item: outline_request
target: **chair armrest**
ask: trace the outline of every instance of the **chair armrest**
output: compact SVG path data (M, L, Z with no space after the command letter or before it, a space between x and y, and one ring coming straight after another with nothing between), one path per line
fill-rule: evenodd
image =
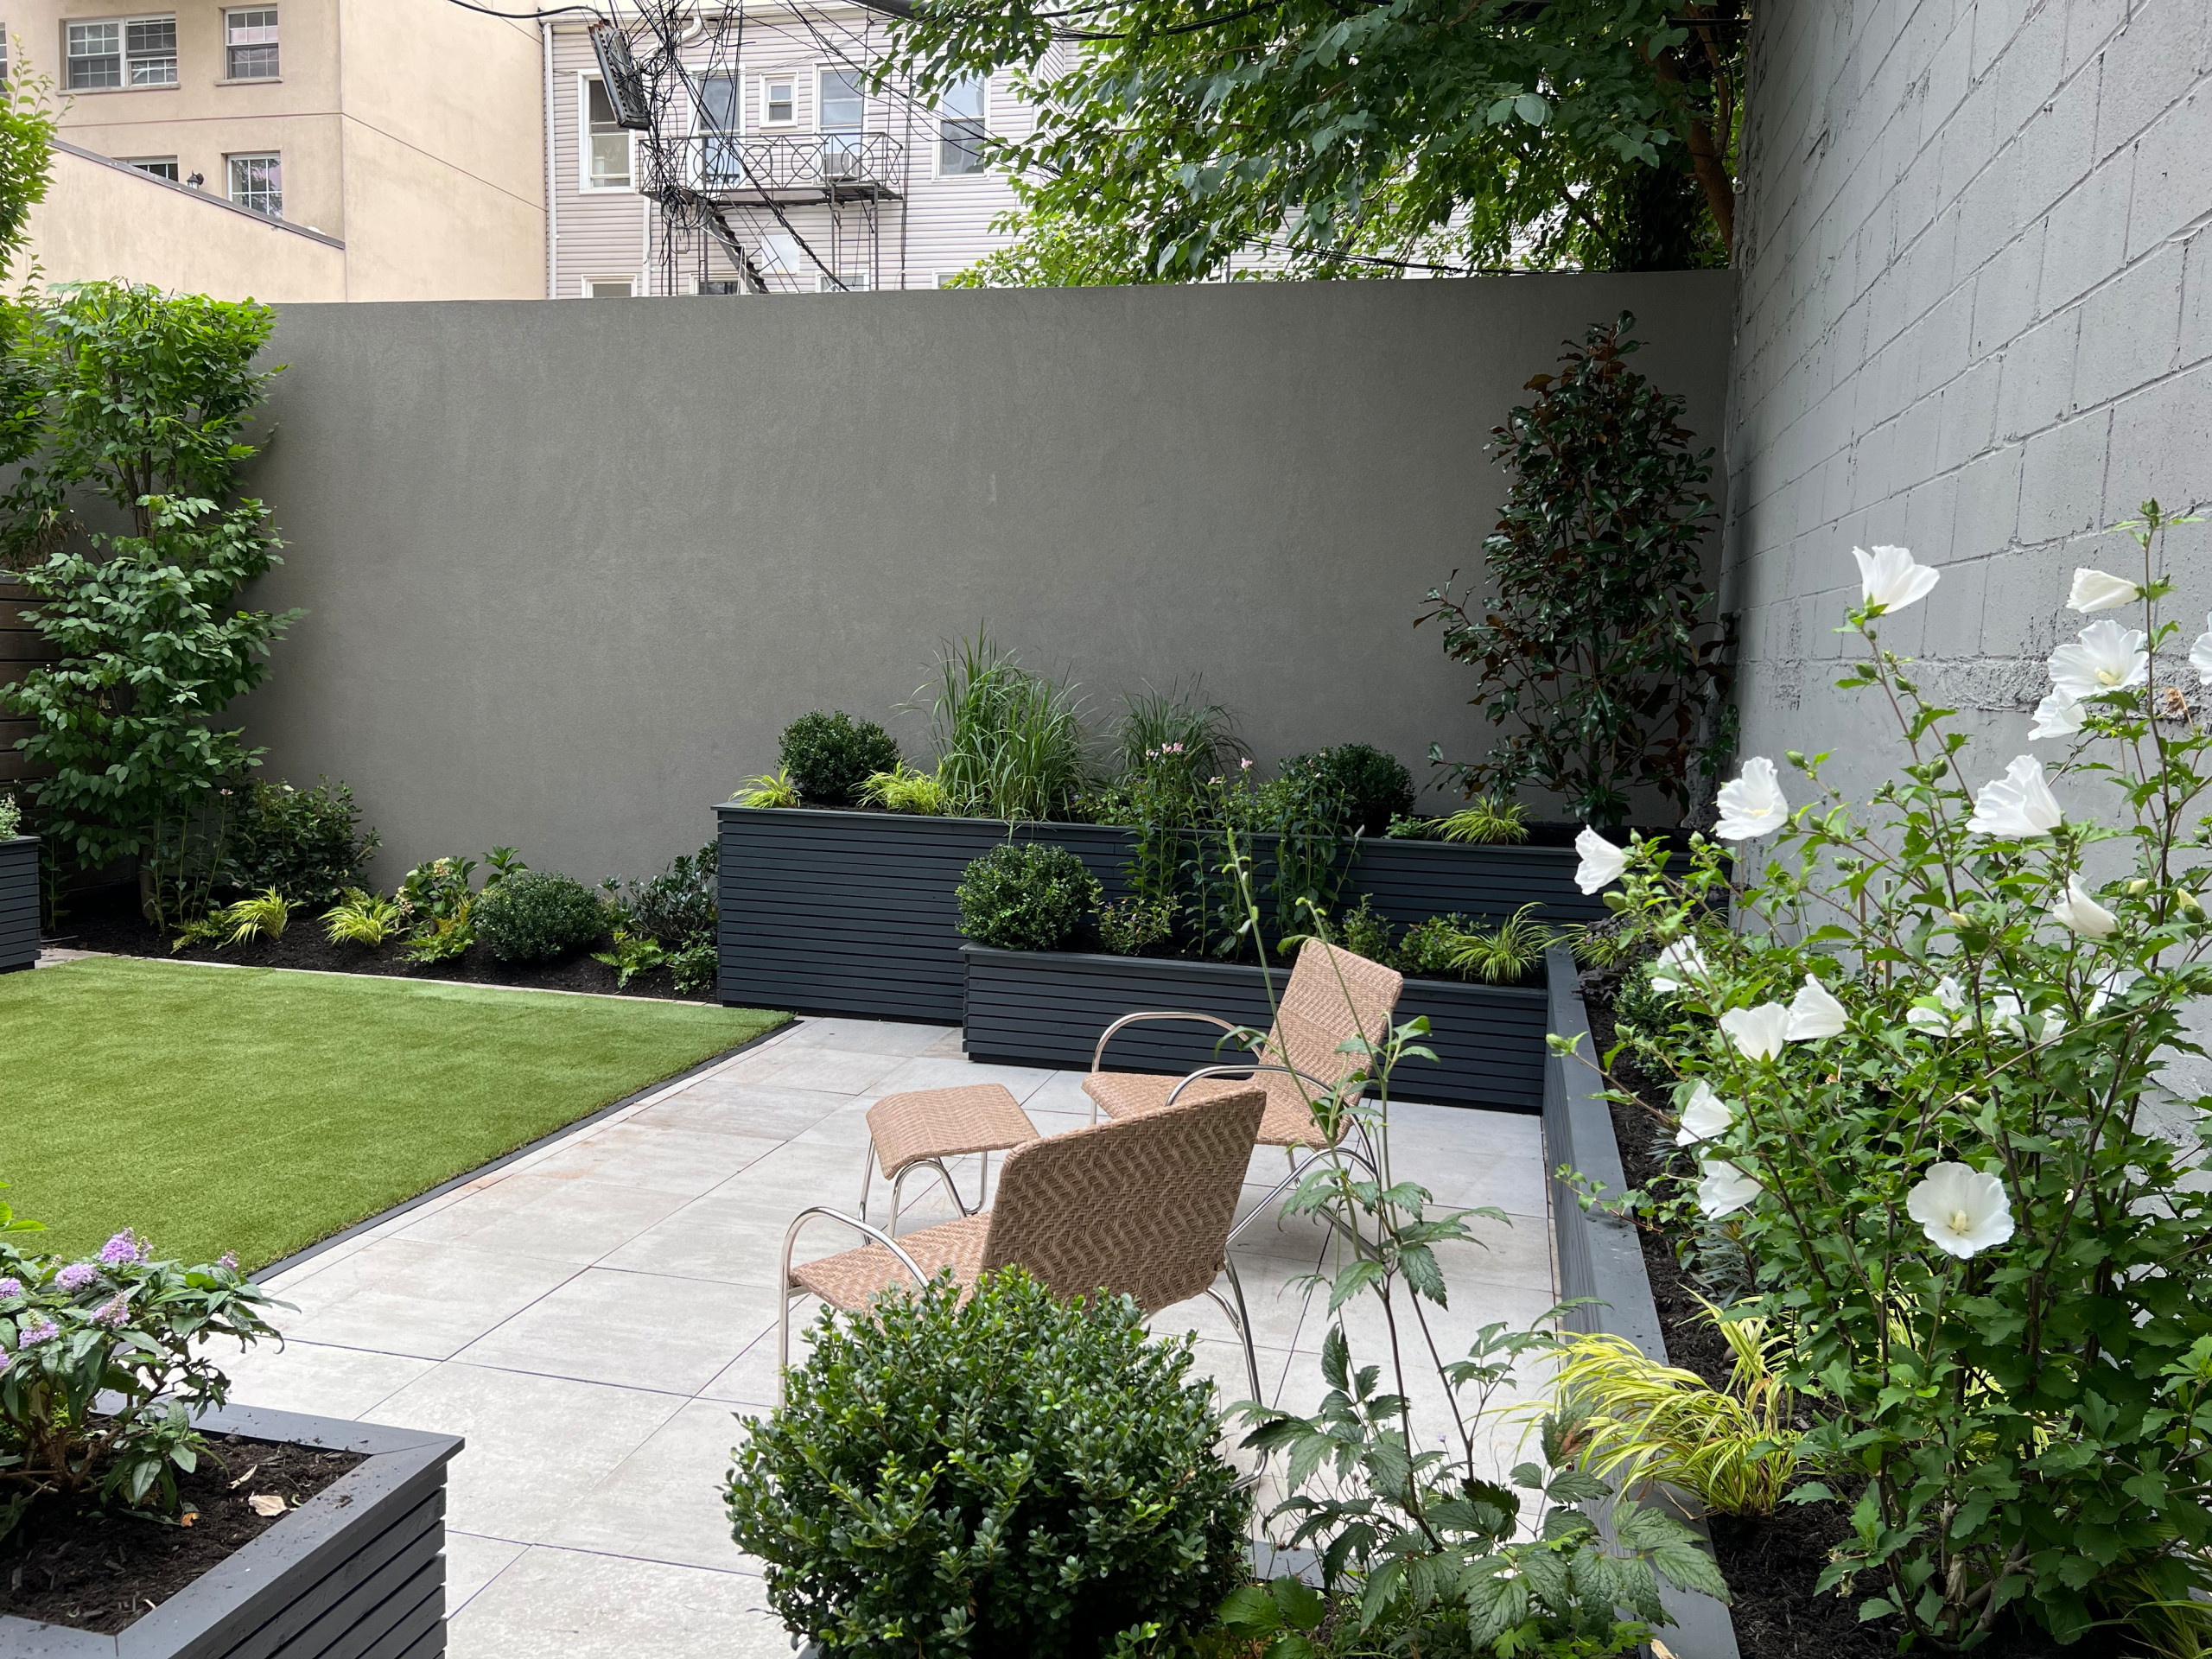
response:
M1268 1072L1290 1075L1311 1084L1325 1094L1333 1087L1311 1074L1280 1064L1255 1062L1249 1064L1223 1064L1202 1068L1191 1073L1178 1082L1166 1104L1173 1105L1184 1090L1195 1082L1214 1077L1236 1074L1249 1075Z
M1225 1033L1233 1033L1242 1028L1229 1021L1202 1013L1181 1011L1134 1012L1116 1019L1106 1030L1096 1045L1092 1070L1094 1073L1102 1069L1103 1054L1110 1039L1126 1027L1141 1022L1175 1020L1203 1022L1215 1026Z
M791 1286L791 1263L796 1240L804 1223L817 1216L842 1223L888 1249L915 1280L918 1287L926 1287L930 1278L890 1235L849 1214L820 1206L810 1206L798 1212L787 1229L781 1257L781 1284L788 1295Z

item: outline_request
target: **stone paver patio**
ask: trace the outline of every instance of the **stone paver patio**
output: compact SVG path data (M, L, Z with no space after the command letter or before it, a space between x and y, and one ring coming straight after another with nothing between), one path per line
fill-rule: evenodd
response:
M287 1344L245 1353L232 1364L236 1402L465 1434L450 1491L448 1602L454 1658L787 1656L789 1639L767 1610L758 1567L729 1541L718 1491L741 1413L765 1411L772 1394L779 1248L790 1216L810 1203L854 1209L866 1139L864 1109L884 1094L973 1081L1004 1083L1047 1135L1089 1122L1079 1074L970 1065L954 1030L846 1020L805 1020L725 1063L312 1258L273 1281ZM1539 1123L1533 1116L1401 1105L1392 1114L1395 1168L1449 1204L1498 1206L1512 1224L1478 1224L1484 1243L1446 1261L1453 1303L1437 1322L1440 1343L1460 1347L1484 1323L1529 1324L1555 1300ZM1238 1252L1267 1388L1274 1402L1308 1409L1319 1398L1318 1353L1326 1306L1293 1283L1321 1257L1321 1230L1300 1222L1256 1225ZM1219 1313L1204 1299L1162 1313L1153 1329L1197 1331L1203 1360L1230 1401L1248 1393L1242 1357ZM902 1230L951 1213L925 1177L914 1177ZM1280 1153L1255 1154L1249 1205L1282 1173ZM846 1247L852 1235L818 1223L813 1253ZM1348 1322L1356 1345L1380 1327L1363 1306ZM1491 1439L1502 1465L1518 1435L1501 1429ZM976 1161L954 1167L972 1200ZM878 1181L871 1217L881 1224L887 1191Z

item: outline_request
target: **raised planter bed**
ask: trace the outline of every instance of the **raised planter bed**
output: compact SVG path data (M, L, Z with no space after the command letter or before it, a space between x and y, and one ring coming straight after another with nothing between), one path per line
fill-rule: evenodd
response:
M1669 1354L1638 1237L1632 1225L1609 1212L1582 1207L1574 1191L1558 1178L1564 1168L1578 1172L1599 1196L1618 1196L1628 1189L1608 1103L1599 1096L1590 1029L1573 957L1555 946L1548 953L1549 1033L1576 1043L1579 1058L1545 1053L1542 1102L1544 1154L1551 1174L1550 1194L1559 1287L1562 1300L1592 1299L1567 1314L1567 1326L1584 1332L1608 1332L1624 1338L1647 1356L1665 1362ZM1662 1586L1662 1601L1676 1623L1662 1637L1675 1659L1738 1659L1739 1650L1728 1607L1704 1595ZM1675 1509L1695 1525L1703 1520L1694 1502L1677 1493Z
M34 1659L431 1659L445 1652L444 1503L448 1464L465 1444L457 1437L246 1408L231 1408L200 1420L204 1431L364 1453L365 1461L119 1634L104 1635L0 1614L0 1653Z
M972 1059L1088 1071L1100 1035L1121 1014L1144 1010L1196 1011L1264 1031L1271 1020L1268 1001L1255 967L1241 965L1076 953L1006 951L965 945L964 1051ZM1393 1095L1409 1100L1535 1112L1542 1105L1547 994L1542 987L1497 987L1425 979L1408 979L1395 1015L1400 1022L1425 1014L1432 1026L1427 1042L1441 1064L1408 1059L1394 1077ZM1220 1033L1200 1023L1160 1023L1134 1027L1116 1036L1105 1060L1113 1069L1172 1073L1236 1061L1243 1051L1214 1044ZM1274 969L1278 992L1288 975Z
M763 809L719 806L720 998L728 1004L948 1024L962 1020L963 982L956 889L967 864L1009 836L1008 826L998 821L803 809ZM1363 841L1348 876L1347 903L1368 894L1382 914L1404 926L1444 912L1499 921L1531 902L1552 922L1586 921L1604 913L1600 900L1575 890L1576 854L1567 846L1497 847L1376 839ZM1075 851L1113 898L1122 895L1135 834L1123 828L1047 823L1014 826L1014 839L1048 841Z
M19 836L0 841L0 972L35 967L40 950L39 839L34 836Z

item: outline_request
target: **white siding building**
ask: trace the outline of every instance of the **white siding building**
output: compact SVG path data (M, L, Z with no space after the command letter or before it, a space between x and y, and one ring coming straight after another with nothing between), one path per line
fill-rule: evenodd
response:
M999 76L957 89L933 110L894 93L866 96L858 74L885 50L885 20L859 6L749 6L740 30L686 53L689 85L676 92L661 129L680 137L684 175L716 222L669 233L660 206L643 193L652 172L644 136L616 127L585 22L551 22L545 33L549 297L750 292L733 248L742 251L769 292L934 287L1007 241L988 228L1014 201L1004 175L982 166L968 138L976 130L1016 137L1027 130L1030 113Z

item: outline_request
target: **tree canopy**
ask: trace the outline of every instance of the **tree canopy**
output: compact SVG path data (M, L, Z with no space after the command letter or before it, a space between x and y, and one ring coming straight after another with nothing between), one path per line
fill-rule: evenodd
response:
M1007 67L1038 118L1033 133L985 141L1016 181L1018 244L982 269L989 280L1039 283L1201 280L1262 252L1299 274L1343 276L1428 264L1452 270L1523 265L1637 269L1725 263L1733 232L1732 148L1745 0L921 0L893 24L893 54L884 68L929 93L978 73Z

